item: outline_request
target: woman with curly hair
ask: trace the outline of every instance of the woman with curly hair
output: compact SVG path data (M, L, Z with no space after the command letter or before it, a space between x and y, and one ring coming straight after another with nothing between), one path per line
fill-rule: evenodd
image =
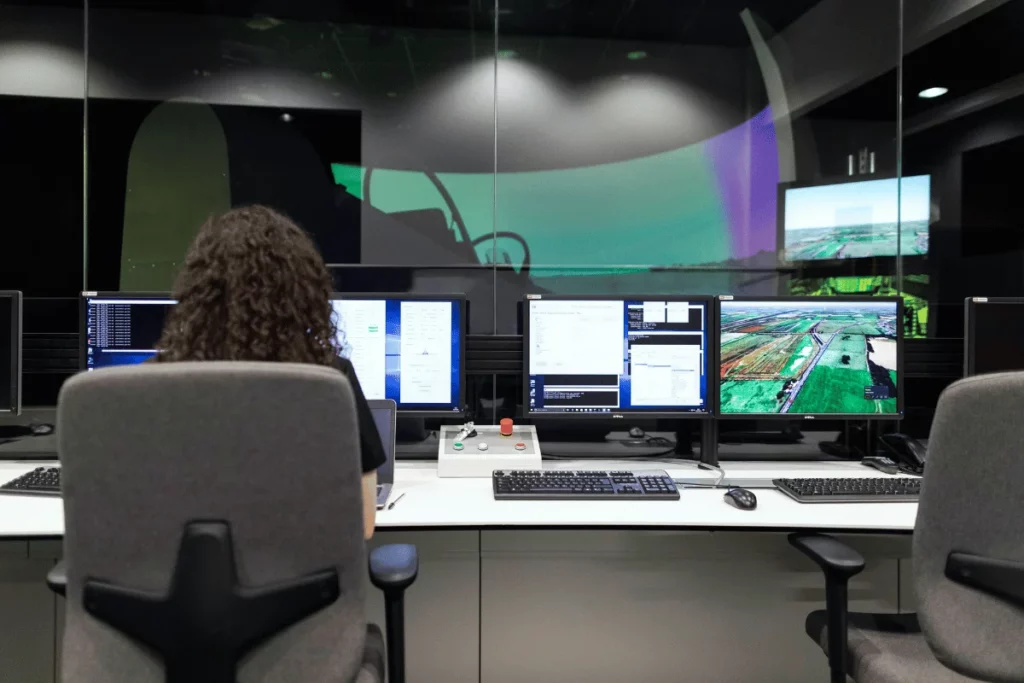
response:
M335 367L347 376L355 396L359 424L363 478L364 531L367 539L373 534L376 508L376 470L387 459L368 405L350 362L340 356L337 325L331 304L332 278L311 238L291 220L267 207L253 206L234 209L205 223L190 247L172 293L177 302L169 314L157 346L156 362L228 360L307 363Z

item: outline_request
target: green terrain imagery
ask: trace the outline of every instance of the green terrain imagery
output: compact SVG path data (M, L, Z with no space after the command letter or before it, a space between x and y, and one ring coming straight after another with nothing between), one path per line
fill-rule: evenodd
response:
M904 339L927 338L929 305L928 301L930 278L928 274L904 274L902 292L897 286L897 278L890 275L856 276L843 276L820 278L793 278L789 284L789 294L793 296L811 296L834 297L856 295L879 297L888 297L899 296L903 299L904 309Z
M721 367L721 412L731 414L876 414L895 413L897 409L897 332L896 305L890 303L722 302Z
M904 221L901 227L894 223L881 223L785 231L785 250L787 261L797 261L892 256L911 256L928 254L929 221Z

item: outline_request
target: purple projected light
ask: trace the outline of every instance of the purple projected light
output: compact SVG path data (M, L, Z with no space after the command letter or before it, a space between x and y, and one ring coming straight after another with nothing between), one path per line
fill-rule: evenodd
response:
M706 154L715 172L722 202L728 219L731 242L731 258L736 259L749 258L761 252L776 253L777 189L779 178L778 150L772 113L770 106L743 124L706 142Z

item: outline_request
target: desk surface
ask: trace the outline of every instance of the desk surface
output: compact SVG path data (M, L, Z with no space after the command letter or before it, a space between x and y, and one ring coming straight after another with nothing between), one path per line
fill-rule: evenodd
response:
M405 494L392 510L377 512L378 529L594 528L701 529L784 531L798 529L908 533L913 530L918 505L914 503L834 504L801 504L772 489L757 489L758 509L751 511L739 511L724 502L722 489L682 489L680 501L494 501L490 479L443 479L436 477L436 462L399 462L396 469L396 478L392 499ZM50 538L63 536L64 528L61 499L0 494L0 538ZM728 477L837 477L880 476L857 463L767 463L735 462L724 465ZM713 484L718 475L679 462L565 461L544 464L547 469L664 469L677 478L703 477ZM38 463L0 463L0 478L6 481L28 471Z

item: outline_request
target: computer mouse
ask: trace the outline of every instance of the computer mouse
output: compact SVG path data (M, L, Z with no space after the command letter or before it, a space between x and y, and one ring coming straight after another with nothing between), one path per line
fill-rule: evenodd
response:
M54 431L54 425L45 423L34 423L29 426L33 436L43 436L52 434Z
M636 439L643 439L646 435L645 431L639 427L631 427L628 433L629 437Z
M724 499L732 506L742 510L754 510L757 506L757 499L753 492L742 488L732 488L724 494Z

